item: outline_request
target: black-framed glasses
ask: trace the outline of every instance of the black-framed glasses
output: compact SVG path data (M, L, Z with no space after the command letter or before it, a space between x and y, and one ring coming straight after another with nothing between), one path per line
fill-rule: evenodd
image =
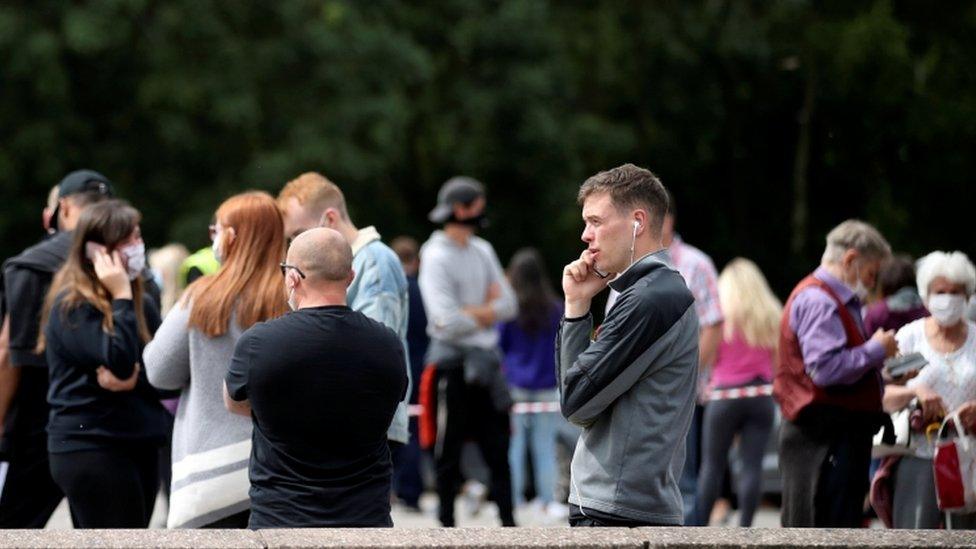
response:
M306 276L297 266L287 264L286 262L281 262L279 266L281 271L282 275L285 275L288 269L294 269L300 277L305 280Z

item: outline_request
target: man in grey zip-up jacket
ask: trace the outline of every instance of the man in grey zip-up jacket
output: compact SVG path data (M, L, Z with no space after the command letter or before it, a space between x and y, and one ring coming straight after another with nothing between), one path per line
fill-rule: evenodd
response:
M582 256L564 269L563 286L566 298L566 314L557 339L557 365L562 411L569 421L584 427L572 461L570 502L572 526L634 526L682 524L682 498L677 484L684 464L684 440L693 412L698 366L698 320L693 297L661 243L661 226L668 202L664 187L651 172L629 164L593 176L581 186L579 197L586 226L581 239L589 246ZM591 342L593 324L589 303L607 284L621 294Z

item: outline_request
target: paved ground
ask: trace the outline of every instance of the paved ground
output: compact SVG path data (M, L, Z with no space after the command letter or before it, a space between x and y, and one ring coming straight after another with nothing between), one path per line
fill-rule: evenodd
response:
M426 494L421 501L421 511L417 512L398 505L393 508L393 519L396 527L407 528L430 528L439 526L436 516L437 500L434 494ZM483 504L477 512L472 513L473 503L459 498L456 509L458 527L487 527L498 526L497 509L493 504ZM566 526L565 518L549 515L534 506L525 506L517 510L516 520L519 525L540 527L553 526ZM779 512L777 508L764 506L757 513L754 523L754 527L774 528L779 526ZM71 529L72 527L66 501L64 500L47 525L47 529ZM165 526L165 501L160 497L157 501L151 527L160 528ZM737 525L737 515L733 512L726 524Z

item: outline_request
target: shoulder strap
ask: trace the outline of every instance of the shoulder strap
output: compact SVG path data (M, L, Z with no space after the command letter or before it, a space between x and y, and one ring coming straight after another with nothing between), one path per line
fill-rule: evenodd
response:
M857 346L863 344L866 340L864 335L855 320L846 306L828 284L812 275L808 275L795 289L791 299L801 291L810 287L817 287L830 297L834 301L837 306L838 312L846 333L850 346Z

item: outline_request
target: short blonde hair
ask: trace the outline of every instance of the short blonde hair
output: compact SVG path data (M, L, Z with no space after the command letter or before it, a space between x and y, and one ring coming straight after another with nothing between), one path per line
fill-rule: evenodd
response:
M741 335L749 345L775 350L778 344L780 324L783 306L779 299L774 295L762 273L754 262L740 257L732 260L722 271L718 279L718 293L724 320L723 331L725 340L730 341L736 333Z
M852 249L856 250L860 255L868 258L881 260L891 255L891 247L878 230L869 224L859 220L852 219L843 222L828 233L826 240L826 247L822 259L822 263L836 263L841 260L845 252Z
M965 253L958 251L951 252L935 251L918 260L917 266L917 283L919 294L923 300L927 300L929 293L929 287L936 278L943 277L955 284L961 284L965 286L967 295L972 295L976 289L976 268Z
M314 216L319 217L329 208L337 209L345 220L349 218L343 193L338 186L324 176L316 172L307 172L288 182L278 195L277 200L279 209L284 213L288 201L293 198L303 207L311 212Z

